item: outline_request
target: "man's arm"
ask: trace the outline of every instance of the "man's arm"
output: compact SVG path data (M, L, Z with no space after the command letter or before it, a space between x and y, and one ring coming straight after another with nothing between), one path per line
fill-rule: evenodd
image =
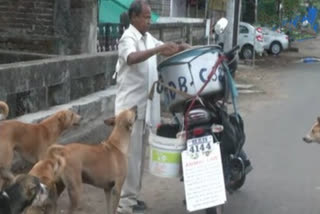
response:
M191 46L190 45L186 43L181 43L183 44L177 44L177 48L173 51L164 51L160 53L162 55L168 57L173 55L184 50L191 48Z
M165 43L161 45L154 48L143 51L137 51L129 54L127 60L127 64L130 65L136 64L142 62L146 60L154 55L159 54L166 56L169 56L174 54L175 53L179 52L179 47L177 44L170 42L169 43Z

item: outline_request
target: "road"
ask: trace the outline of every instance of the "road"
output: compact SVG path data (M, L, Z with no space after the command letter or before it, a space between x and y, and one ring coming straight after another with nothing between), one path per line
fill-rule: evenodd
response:
M320 77L320 65L295 64L288 67L282 68L269 81L270 92L260 96L239 97L246 125L247 141L245 148L252 159L254 169L249 175L246 183L240 191L228 196L228 202L225 207L225 214L299 214L303 213L314 214L319 213L320 207L320 166L316 163L320 162L320 145L308 145L302 142L303 135L308 131L315 120L316 116L320 115L319 83ZM183 195L183 189L181 184L175 180L167 181L163 179L159 179L149 175L144 182L144 197L151 208L148 212L156 214L175 213L186 213L182 205ZM152 191L149 189L157 189L159 186L163 189Z
M248 176L246 183L240 191L228 196L228 201L225 207L224 214L319 214L320 206L320 153L320 145L308 145L302 142L302 136L308 131L318 115L320 115L319 83L320 77L320 65L292 64L288 66L270 70L261 81L260 73L253 78L257 83L266 93L259 95L240 95L240 111L244 116L247 139L245 147L252 161L254 169ZM144 178L141 199L145 200L148 206L147 214L182 214L187 213L182 202L184 198L183 184L177 179L164 179L153 176L148 173L147 163ZM94 214L105 213L105 201L103 191L86 185L84 189L81 207L77 213L82 214L89 213ZM65 192L59 200L59 213L65 213L69 202ZM254 76L257 72L253 71L248 73L250 77ZM202 210L195 214L204 214Z
M245 117L247 136L247 142L246 149L250 155L254 166L254 170L249 176L245 185L242 190L228 197L228 203L225 209L225 213L252 214L318 214L320 209L320 168L319 164L320 158L319 154L320 150L320 145L308 145L302 142L301 138L308 131L318 115L320 115L319 83L320 77L320 65L293 65L281 70L281 74L278 77L278 86L276 90L279 94L279 99L272 99L267 101L267 104L250 113Z

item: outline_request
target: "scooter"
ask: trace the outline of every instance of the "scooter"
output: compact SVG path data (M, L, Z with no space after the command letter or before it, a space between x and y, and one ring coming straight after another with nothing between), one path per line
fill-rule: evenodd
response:
M211 70L199 67L199 72L189 78L182 75L175 77L170 73L166 74L165 65L160 66L160 73L162 81L167 82L167 98L175 101L175 105L171 105L171 110L176 120L180 130L182 130L179 135L186 142L187 148L185 152L182 156L183 174L183 180L185 184L186 196L186 204L189 211L194 211L204 208L207 214L215 214L223 212L223 205L226 201L226 192L231 193L242 187L246 180L246 176L252 168L251 164L244 151L243 147L245 140L244 123L236 107L236 89L232 77L237 67L236 52L239 48L239 45L227 52L223 52L220 46L211 46L197 48L184 54L184 56L177 57L166 63L177 69L185 63L188 65L185 67L190 69L198 66L202 61L197 62L199 55L206 56L204 55L209 54L204 60L208 60L208 57L214 56L214 62ZM224 31L229 21L223 18L216 23L215 28L215 33L220 34ZM204 173L202 177L198 174L197 179L204 183L208 182L208 188L205 188L204 184L196 184L200 187L194 187L195 177L197 172ZM216 176L222 175L219 179L214 177L203 177L209 175L205 172L199 171L201 167L205 167L205 171L211 171ZM230 114L227 110L227 106L230 96L234 107L234 112ZM190 87L199 89L190 94ZM215 196L214 189L219 189L219 196ZM194 87L199 79L201 87ZM199 188L203 190L204 194L199 193ZM218 93L205 93L209 91L215 91ZM208 167L202 165L204 162L208 163ZM177 101L179 95L184 98ZM177 112L182 113L182 116L178 116ZM215 206L208 207L211 203ZM207 87L212 87L208 91ZM220 181L213 181L216 179Z

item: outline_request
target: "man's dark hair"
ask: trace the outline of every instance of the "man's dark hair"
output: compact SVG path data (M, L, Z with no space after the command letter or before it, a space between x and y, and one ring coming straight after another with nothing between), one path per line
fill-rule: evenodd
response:
M148 3L144 0L135 0L130 6L130 7L128 11L128 12L129 17L130 21L133 15L134 14L138 15L142 12L142 8L144 4L146 4Z

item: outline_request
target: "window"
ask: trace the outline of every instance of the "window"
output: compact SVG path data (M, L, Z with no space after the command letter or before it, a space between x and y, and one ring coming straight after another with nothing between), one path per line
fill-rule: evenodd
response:
M239 32L243 34L248 34L249 32L248 28L247 28L244 26L240 25L240 27Z

